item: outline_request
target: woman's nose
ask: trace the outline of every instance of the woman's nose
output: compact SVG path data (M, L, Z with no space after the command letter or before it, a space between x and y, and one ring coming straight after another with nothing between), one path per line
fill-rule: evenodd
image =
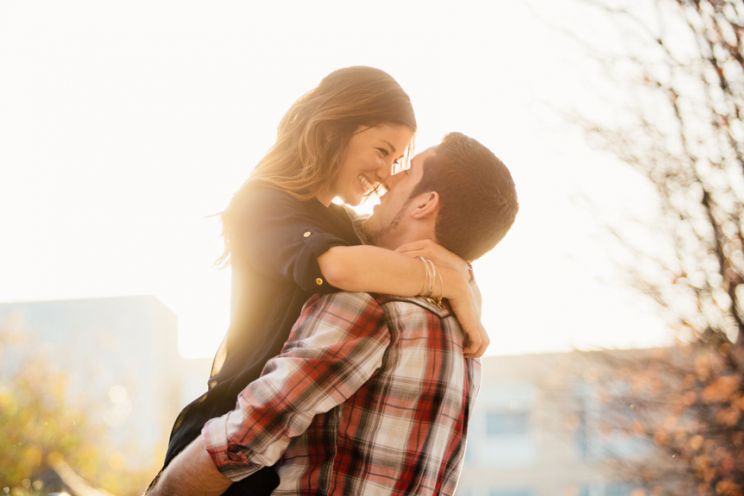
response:
M376 170L377 179L381 182L386 182L391 175L392 171L393 164L387 160L381 159L379 165Z

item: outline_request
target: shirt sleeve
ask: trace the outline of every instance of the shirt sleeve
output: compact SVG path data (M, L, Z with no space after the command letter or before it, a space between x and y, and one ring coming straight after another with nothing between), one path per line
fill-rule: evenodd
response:
M300 435L307 429L315 415L327 412L353 395L372 375L380 366L390 341L390 334L385 322L383 308L367 293L342 293L327 295L314 295L306 304L281 353L267 363L260 377L251 383L239 394L236 409L221 417L208 421L202 431L208 452L222 474L234 481L241 480L263 467L272 465L282 456L292 438Z
M317 260L319 256L333 246L348 245L347 241L323 228L323 219L319 217L319 210L308 208L307 202L303 202L282 191L267 187L256 187L245 199L239 210L238 231L233 239L232 256L248 264L256 270L265 274L291 280L305 291L322 292L338 291L328 284L322 274Z
M480 390L482 371L482 366L480 358L467 358L470 385L469 396L471 405L470 406L471 410Z

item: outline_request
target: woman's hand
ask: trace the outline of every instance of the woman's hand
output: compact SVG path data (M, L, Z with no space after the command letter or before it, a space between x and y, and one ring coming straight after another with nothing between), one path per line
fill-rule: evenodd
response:
M479 357L485 352L490 342L488 335L480 322L481 308L480 291L471 274L470 265L453 253L431 240L422 240L401 245L396 251L415 258L421 256L434 262L443 278L442 296L447 298L463 330L465 339L464 353L467 357Z
M471 358L483 356L490 343L489 337L480 320L480 307L479 302L468 281L463 273L447 266L443 266L438 269L442 276L444 283L444 295L449 301L453 311L459 322L464 334L464 355Z
M437 243L428 239L416 241L404 244L397 248L396 251L415 258L422 256L434 262L439 267L448 267L462 273L470 279L470 268L469 264L456 255Z

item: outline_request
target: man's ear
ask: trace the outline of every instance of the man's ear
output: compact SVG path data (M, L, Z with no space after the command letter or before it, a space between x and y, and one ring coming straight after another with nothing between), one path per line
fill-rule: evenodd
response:
M422 219L428 216L435 215L437 214L440 204L440 198L438 192L434 191L430 191L419 195L413 199L412 204L413 208L411 212L411 216L416 219Z

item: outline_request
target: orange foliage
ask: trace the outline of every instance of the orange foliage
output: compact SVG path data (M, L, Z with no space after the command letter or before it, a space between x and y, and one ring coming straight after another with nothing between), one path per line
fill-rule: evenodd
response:
M737 390L740 386L741 381L739 377L732 375L716 377L711 383L707 385L703 391L702 397L705 402L714 402L719 403L731 400Z

